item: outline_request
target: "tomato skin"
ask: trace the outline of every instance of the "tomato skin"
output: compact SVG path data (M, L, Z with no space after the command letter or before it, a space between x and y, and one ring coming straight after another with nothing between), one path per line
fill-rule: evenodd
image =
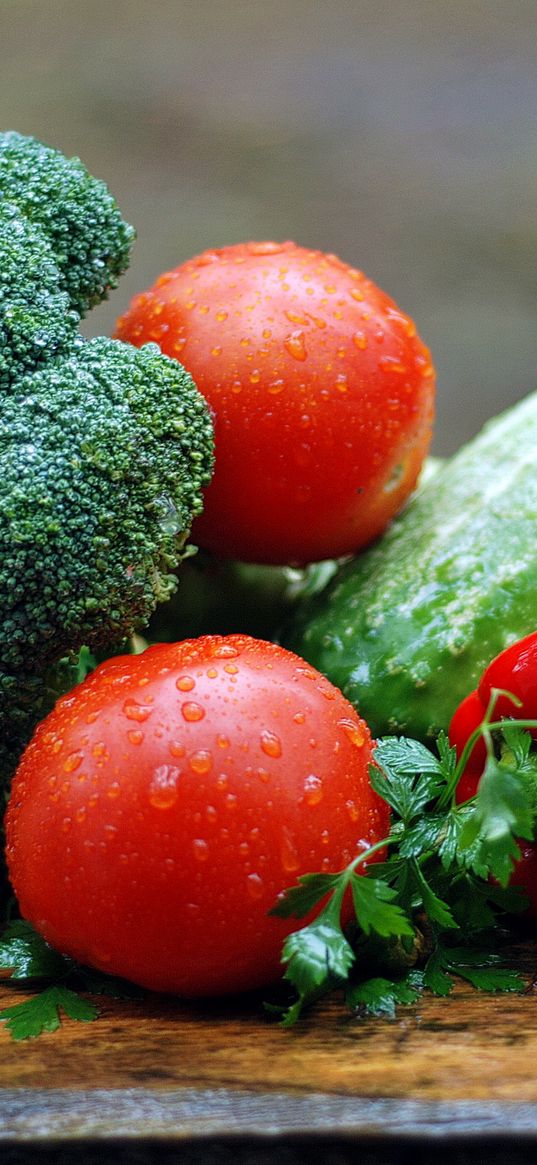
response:
M296 656L280 647L237 634L159 645L140 655L110 659L63 699L39 727L15 775L6 819L8 867L22 913L56 948L80 961L154 989L195 997L260 987L281 977L280 955L283 937L302 923L267 916L279 893L305 872L340 869L365 846L384 837L388 827L388 808L372 791L367 774L372 749L368 728L337 689Z
M430 354L417 335L413 322L372 281L334 256L286 242L241 243L205 253L162 275L151 289L137 296L117 324L115 335L136 345L155 340L164 352L181 360L214 410L216 469L205 495L205 510L193 527L193 542L220 556L261 563L299 564L353 553L373 540L400 508L414 486L431 441L435 379Z

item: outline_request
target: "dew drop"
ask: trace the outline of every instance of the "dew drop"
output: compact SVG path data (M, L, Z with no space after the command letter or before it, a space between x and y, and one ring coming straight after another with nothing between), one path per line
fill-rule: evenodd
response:
M69 753L64 763L63 768L65 772L73 772L79 768L84 758L84 754L79 751Z
M282 751L281 742L278 736L274 733L267 729L263 729L260 735L260 745L263 752L268 756L276 759L282 755Z
M239 654L239 650L231 644L226 643L222 643L215 646L212 652L213 658L236 658Z
M217 321L221 322L225 321L228 317L228 312L225 310L220 310L216 313L216 317L215 317Z
M307 356L304 334L302 331L295 331L288 336L284 341L284 347L291 357L299 361L305 361Z
M368 341L366 333L360 330L353 333L353 342L356 347L361 350L366 350Z
M176 681L175 685L177 689L184 692L189 691L193 689L195 685L195 681L193 677L186 675L179 677Z
M263 896L264 888L264 884L262 879L257 873L252 873L247 876L246 882L248 894L252 900L257 901Z
M407 372L406 365L396 358L388 355L384 355L379 358L378 364L382 371L402 374Z
M350 818L353 823L356 823L359 817L359 810L356 804L353 800L346 800L345 807Z
M338 726L342 729L350 741L355 747L360 748L364 745L366 738L365 732L361 725L349 719L342 719L337 722Z
M145 705L138 702L131 698L128 698L123 705L123 714L130 720L140 722L146 721L150 716L152 714L153 708L146 704Z
M182 715L187 722L194 722L202 720L205 715L205 709L199 704L192 701L184 703L181 708Z
M63 832L69 832L72 826L72 819L69 817L65 817L62 821L62 825L61 827Z
M144 733L139 729L132 729L127 731L127 738L129 742L133 745L138 746L143 742L144 738Z
M201 863L207 861L209 854L209 847L207 842L203 839L198 838L193 840L192 846L195 859Z
M219 734L217 737L217 744L219 748L223 749L227 749L230 745L230 741L228 737L223 734Z
M150 804L155 808L164 810L172 807L178 799L178 784L181 774L178 768L166 765L160 765L153 772L148 793Z
M300 864L298 853L294 839L289 829L283 825L280 844L280 855L283 868L286 872L291 873L297 870Z
M189 765L192 771L199 775L204 775L211 771L213 764L213 758L211 752L207 750L201 749L192 753L189 758Z
M304 786L304 792L306 803L311 806L315 806L321 802L323 798L323 784L321 779L317 775L311 774L305 779Z
M77 810L75 815L75 819L78 824L82 823L85 819L87 815L87 810L85 806L80 806Z
M302 712L296 712L293 717L293 722L297 724L305 724L305 714Z
M365 294L361 289L357 288L353 288L350 292L351 297L358 302L362 302L365 298Z
M173 740L169 742L168 748L171 755L175 758L179 758L184 757L185 753L185 748L179 740Z

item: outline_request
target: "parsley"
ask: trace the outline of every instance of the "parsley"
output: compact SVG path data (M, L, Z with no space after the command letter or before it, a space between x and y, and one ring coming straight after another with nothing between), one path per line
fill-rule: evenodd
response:
M143 993L136 986L119 979L82 966L55 951L33 928L29 923L21 919L15 919L9 923L0 939L0 968L10 971L10 982L19 987L24 980L33 986L42 981L48 984L31 998L0 1009L0 1017L16 1041L34 1038L46 1032L55 1031L61 1024L62 1015L81 1022L92 1022L99 1014L98 1008L79 994L80 990L96 995L106 995L116 999L141 998Z
M349 1007L361 1014L393 1016L397 1005L415 1002L425 987L439 996L450 994L456 978L484 991L522 991L525 983L519 975L501 965L500 955L491 951L491 937L503 913L524 909L524 893L507 886L518 855L517 838L532 838L537 801L537 771L531 738L519 721L516 726L492 722L493 701L481 729L487 742L488 760L476 796L463 804L456 804L456 785L466 762L466 754L458 761L445 736L439 737L436 753L417 741L391 737L377 741L370 782L393 811L389 836L356 857L346 868L335 874L307 874L281 896L271 912L283 918L303 918L320 905L316 918L287 937L282 954L286 981L293 987L297 997L283 1013L283 1024L294 1024L304 1008L335 987L343 990ZM354 917L349 927L342 923L342 906L351 896ZM502 752L496 758L491 733L502 732ZM383 850L383 860L371 862Z
M91 1022L98 1016L97 1008L90 1002L81 998L76 992L63 985L56 985L48 987L28 1000L0 1010L0 1020L4 1020L14 1040L23 1040L36 1037L44 1033L57 1030L61 1022L61 1012L65 1013L69 1018L83 1022Z

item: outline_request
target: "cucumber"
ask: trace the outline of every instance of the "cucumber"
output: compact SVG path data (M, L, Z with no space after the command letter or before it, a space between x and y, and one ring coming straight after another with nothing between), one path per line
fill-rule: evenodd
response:
M439 468L375 545L341 567L321 594L299 606L283 642L314 665L345 693L369 724L374 735L403 733L425 741L446 729L460 700L474 688L486 664L509 644L537 628L537 392L487 423L479 435Z

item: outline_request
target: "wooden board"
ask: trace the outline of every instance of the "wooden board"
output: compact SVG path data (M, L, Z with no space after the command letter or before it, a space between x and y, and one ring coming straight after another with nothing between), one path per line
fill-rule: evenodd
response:
M368 1163L399 1161L400 1144L413 1143L413 1161L422 1160L435 1142L435 1163L447 1152L452 1163L468 1144L487 1145L487 1162L504 1159L509 1141L509 1162L536 1159L537 1144L537 945L520 943L514 959L527 976L528 988L523 996L489 996L459 986L449 1000L424 995L418 1005L400 1009L394 1020L358 1019L344 1010L337 999L328 1000L290 1031L265 1018L260 999L192 1004L153 995L142 1002L101 1001L102 1013L96 1024L65 1023L59 1032L17 1044L0 1028L0 1161L46 1161L49 1148L54 1161L108 1159L118 1162L135 1149L135 1165L158 1158L206 1162L229 1160L302 1161L314 1151L318 1161L351 1161L360 1146ZM13 1002L13 991L4 985L0 991L0 1006Z

